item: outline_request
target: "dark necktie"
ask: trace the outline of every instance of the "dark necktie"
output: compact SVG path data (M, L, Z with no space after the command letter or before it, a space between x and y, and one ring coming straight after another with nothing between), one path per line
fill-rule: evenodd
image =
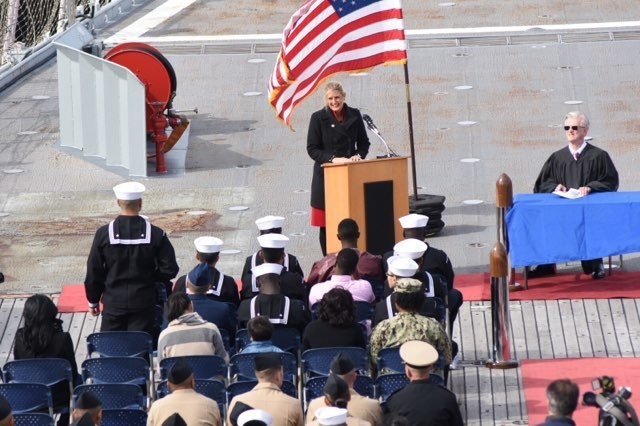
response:
M579 157L580 157L580 153L578 152L577 151L574 155L575 160L578 161Z

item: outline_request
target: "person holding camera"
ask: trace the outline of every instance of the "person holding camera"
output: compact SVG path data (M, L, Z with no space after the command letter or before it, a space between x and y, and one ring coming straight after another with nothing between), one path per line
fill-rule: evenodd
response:
M577 425L572 419L573 413L577 407L579 394L579 386L568 379L559 379L550 383L546 389L546 393L549 405L549 414L546 418L545 422L538 426L556 426Z

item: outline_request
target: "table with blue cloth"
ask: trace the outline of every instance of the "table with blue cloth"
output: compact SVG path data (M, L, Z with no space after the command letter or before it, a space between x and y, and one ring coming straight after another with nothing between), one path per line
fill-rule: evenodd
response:
M605 192L595 193L576 199L567 199L550 193L536 194L517 194L514 199L514 204L506 214L507 233L509 240L509 253L512 266L517 267L597 258L636 252L640 252L640 192Z

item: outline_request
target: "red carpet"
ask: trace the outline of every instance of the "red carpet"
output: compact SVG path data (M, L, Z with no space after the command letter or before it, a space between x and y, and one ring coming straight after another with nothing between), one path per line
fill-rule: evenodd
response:
M64 284L62 290L62 291L58 300L58 311L61 313L88 312L88 305L83 284Z
M594 407L582 406L582 395L588 391L592 391L591 383L597 377L605 375L614 377L616 389L622 386L628 386L635 390L640 389L640 359L634 358L583 358L579 359L529 360L521 360L521 366L528 416L528 425L537 425L544 421L548 411L546 395L546 388L552 380L568 378L580 386L580 395L578 407L573 417L577 425L597 425L598 409ZM633 394L630 401L636 410L640 407L639 399Z
M620 271L616 270L611 276L607 275L604 279L594 280L589 276L578 272L566 273L560 273L553 276L528 279L528 290L510 292L510 300L546 300L569 299L598 299L621 298L640 298L640 272L632 271ZM482 274L458 274L455 278L455 285L463 294L465 301L490 300L490 278L488 273ZM519 273L516 281L522 284L524 280Z

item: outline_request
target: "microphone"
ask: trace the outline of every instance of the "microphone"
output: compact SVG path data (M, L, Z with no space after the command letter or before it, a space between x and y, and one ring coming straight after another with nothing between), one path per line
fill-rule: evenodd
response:
M363 114L362 117L367 129L374 133L382 142L387 152L386 157L398 157L399 155L394 151L389 146L374 123L371 117L367 114Z

